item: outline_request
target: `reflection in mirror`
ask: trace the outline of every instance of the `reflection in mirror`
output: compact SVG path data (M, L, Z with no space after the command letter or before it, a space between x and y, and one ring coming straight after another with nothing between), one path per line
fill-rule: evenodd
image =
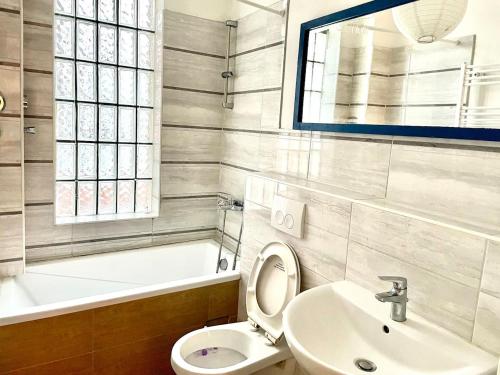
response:
M475 37L471 35L440 40L430 44L416 44L400 33L394 22L391 9L362 17L311 30L309 34L303 98L302 122L312 123L414 125L427 126L460 126L462 104L469 98L464 79L469 65L473 63Z

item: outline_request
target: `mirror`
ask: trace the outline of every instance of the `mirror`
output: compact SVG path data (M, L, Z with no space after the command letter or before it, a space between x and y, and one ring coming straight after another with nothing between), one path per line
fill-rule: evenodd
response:
M420 42L411 39L398 18L398 11L418 4L407 0L393 1L377 0L302 24L299 58L294 128L304 130L329 130L339 132L473 139L500 140L500 134L487 128L500 128L500 108L484 102L484 92L492 85L499 84L500 65L475 65L476 36L470 27L460 28L438 40L430 36L419 37ZM467 6L466 2L457 24L462 20ZM390 8L396 3L402 4L395 8Z

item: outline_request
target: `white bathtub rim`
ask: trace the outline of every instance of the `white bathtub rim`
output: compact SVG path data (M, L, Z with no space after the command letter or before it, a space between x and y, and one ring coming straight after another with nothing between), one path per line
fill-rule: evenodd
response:
M121 303L173 293L238 280L240 279L240 270L226 271L222 273L208 275L138 287L94 296L73 299L65 301L42 305L29 307L20 309L18 313L11 313L4 315L0 315L0 327L3 326L62 315L111 305Z

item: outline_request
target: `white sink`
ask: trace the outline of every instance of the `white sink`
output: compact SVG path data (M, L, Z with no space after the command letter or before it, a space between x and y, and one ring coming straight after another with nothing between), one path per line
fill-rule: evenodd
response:
M356 375L369 373L358 368L355 364L358 359L371 361L359 364L367 368L374 365L378 368L371 373L383 375L496 375L498 359L454 335L408 311L406 323L396 323L389 318L390 304L378 302L372 293L350 282L344 281L311 289L301 294L290 303L284 313L284 330L287 341L296 360L309 375ZM411 285L409 286L409 296L411 305Z

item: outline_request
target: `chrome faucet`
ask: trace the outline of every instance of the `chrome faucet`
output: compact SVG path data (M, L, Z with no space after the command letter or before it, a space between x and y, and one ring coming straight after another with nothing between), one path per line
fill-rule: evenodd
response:
M375 298L381 302L391 302L391 319L397 322L402 322L406 321L406 306L408 301L407 294L407 279L403 277L389 276L379 276L379 279L393 283L393 287L390 291L376 294Z

